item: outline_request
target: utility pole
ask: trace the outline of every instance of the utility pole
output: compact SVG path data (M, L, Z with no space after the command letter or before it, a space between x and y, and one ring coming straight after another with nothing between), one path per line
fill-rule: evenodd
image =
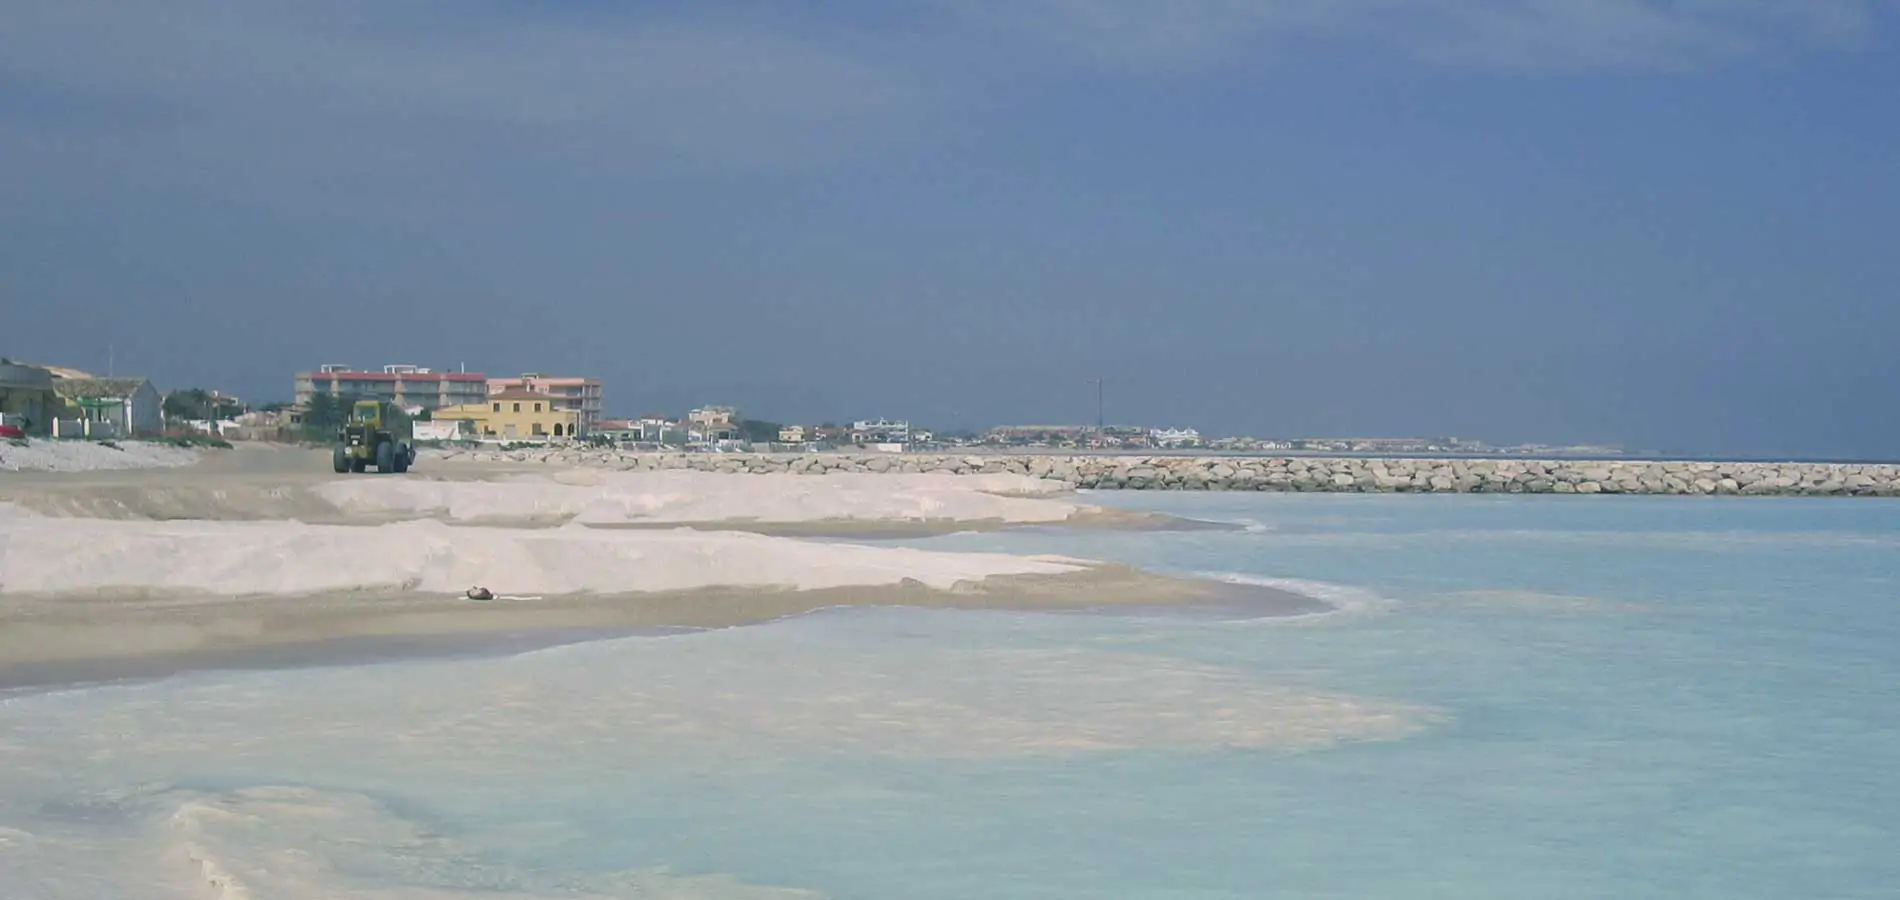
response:
M1097 433L1100 434L1105 428L1103 394L1105 379L1100 377L1089 380L1097 389Z

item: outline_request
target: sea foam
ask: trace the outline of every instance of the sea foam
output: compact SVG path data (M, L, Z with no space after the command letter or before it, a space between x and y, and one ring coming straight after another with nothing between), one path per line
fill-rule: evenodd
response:
M218 900L325 900L341 896L378 900L528 900L556 896L577 900L811 900L821 895L791 888L750 885L725 875L682 875L660 868L626 870L602 875L575 872L556 874L519 867L467 852L453 839L398 814L365 794L290 786L263 786L185 797L169 820L175 855Z

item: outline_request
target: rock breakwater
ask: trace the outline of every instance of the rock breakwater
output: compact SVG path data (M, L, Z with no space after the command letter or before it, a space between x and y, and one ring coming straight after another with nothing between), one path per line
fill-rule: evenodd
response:
M1787 462L1718 462L1698 461L1275 457L1108 456L800 453L796 454L700 453L638 453L601 448L552 447L510 450L437 450L436 459L494 463L531 463L629 470L688 470L736 474L922 473L1027 475L1086 489L1395 493L1511 493L1597 495L1679 495L1900 496L1900 465Z

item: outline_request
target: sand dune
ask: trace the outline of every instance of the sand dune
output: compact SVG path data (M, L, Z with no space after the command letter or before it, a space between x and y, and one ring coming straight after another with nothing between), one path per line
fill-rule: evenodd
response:
M427 520L370 527L313 525L291 522L142 522L0 516L0 593L41 594L114 590L150 595L303 595L337 591L414 591L456 594L475 584L501 592L555 594L679 591L712 586L784 587L806 589L895 584L909 580L940 590L997 575L1057 574L1079 570L1079 563L995 554L942 553L903 548L811 543L751 534L686 531L607 531L574 527L550 530L454 527Z
M789 475L742 476L680 471L613 473L578 470L553 476L523 474L498 481L340 480L317 486L315 493L341 510L353 513L436 516L452 521L511 521L549 519L595 524L858 521L992 521L1017 524L1061 522L1081 507L1045 497L1066 489L1060 484L1020 476L840 475L821 478Z
M0 439L0 471L82 472L181 467L197 462L200 454L190 449L139 441L108 442L33 439L18 443Z
M958 477L938 475L830 476L730 475L677 471L618 473L578 470L551 473L463 472L453 480L423 472L400 478L353 476L339 478L298 463L303 454L236 453L228 459L279 462L278 471L232 472L196 468L183 472L45 476L0 485L0 500L42 515L71 518L258 521L280 519L329 524L371 524L418 519L494 525L547 526L574 523L604 526L720 526L759 531L859 532L871 527L931 531L1004 526L1118 519L1113 514L1057 497L1062 485L1019 476Z

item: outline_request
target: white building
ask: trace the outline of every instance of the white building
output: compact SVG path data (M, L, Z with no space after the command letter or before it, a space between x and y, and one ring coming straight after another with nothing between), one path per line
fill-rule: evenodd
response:
M67 406L78 410L83 430L88 434L103 431L119 436L150 435L162 432L162 398L146 378L55 378L52 387Z
M641 441L645 442L665 444L685 441L686 435L679 422L664 416L656 415L646 415L633 422L639 433Z
M879 419L873 420L862 420L851 423L852 442L860 444L891 443L909 444L912 440L912 429L910 421Z
M1195 446L1200 444L1202 440L1200 433L1195 429L1188 428L1184 429L1154 429L1150 431L1150 439L1157 447L1174 447Z
M734 439L738 436L739 414L736 408L728 406L707 406L691 410L688 416L688 431L690 439L696 442L709 443Z

